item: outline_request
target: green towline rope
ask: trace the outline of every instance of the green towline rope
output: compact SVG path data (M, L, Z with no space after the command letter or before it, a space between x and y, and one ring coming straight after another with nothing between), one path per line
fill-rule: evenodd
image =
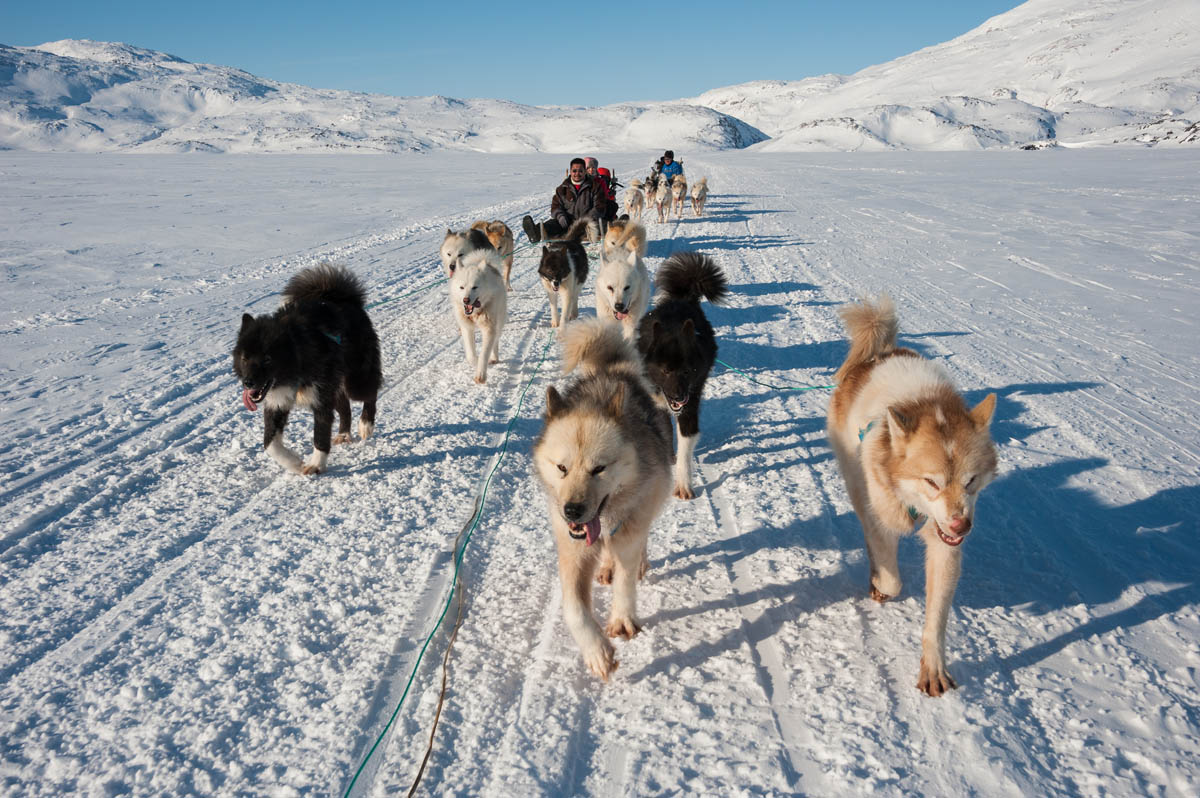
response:
M507 451L512 430L519 418L526 396L546 359L554 338L552 333L548 338L534 371L521 393L514 413L507 425L504 438L498 451L496 461L486 479L473 513L466 527L467 533L455 557L455 565L451 584L456 586L467 547L481 520L489 486ZM412 686L424 655L434 636L441 627L455 595L455 590L451 589L436 623L426 638L398 703L385 726L368 752L345 791L344 798L348 798L357 780L390 729L403 705Z
M797 392L835 388L835 385L801 386L779 386L756 379L745 372L719 359L714 361L729 370L737 373L756 384L782 391L797 391Z

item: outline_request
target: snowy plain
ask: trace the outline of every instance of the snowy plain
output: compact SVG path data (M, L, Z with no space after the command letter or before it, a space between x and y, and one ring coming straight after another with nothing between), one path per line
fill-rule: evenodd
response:
M681 153L689 177L708 176L712 194L706 216L648 224L650 269L675 250L698 249L718 259L734 289L725 307L708 307L724 360L759 382L717 366L703 408L697 499L670 503L650 538L651 569L638 594L644 633L617 647L620 667L607 685L589 675L562 623L553 544L529 460L548 385L562 380L532 250L518 253L501 360L482 387L470 380L434 255L446 227L543 213L565 159L548 155L252 156L0 153L0 451L0 792L7 796L332 795L405 795L421 761L438 699L445 629L418 655L451 594L455 540L492 473L478 526L463 557L465 616L451 652L446 702L420 793L458 796L769 795L1194 796L1200 789L1200 449L1196 391L1200 368L1200 152L1161 148L1036 152L833 154ZM1001 477L983 494L948 632L948 663L961 689L935 700L915 690L924 599L921 544L910 538L900 547L904 594L885 606L869 600L862 538L822 430L828 392L778 389L826 384L847 349L836 307L884 290L898 302L903 343L945 363L971 402L996 390ZM240 314L270 312L291 273L326 259L353 269L366 281L384 351L385 383L376 438L333 450L330 472L311 479L285 474L261 450L261 417L244 410L229 358ZM647 171L650 153L605 158L625 181ZM297 411L287 431L293 448L311 448L311 415ZM389 733L354 778L398 705Z

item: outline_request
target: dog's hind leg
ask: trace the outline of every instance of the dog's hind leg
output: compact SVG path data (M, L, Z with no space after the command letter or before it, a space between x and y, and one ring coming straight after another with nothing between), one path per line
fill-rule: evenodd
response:
M922 639L922 653L917 687L930 696L936 697L957 686L945 667L945 637L948 615L961 571L961 548L944 545L930 528L933 522L929 521L921 532L926 544L926 615Z
M337 393L334 406L338 419L338 434L332 438L332 445L348 444L352 441L351 430L351 420L352 414L348 394L342 390Z
M302 469L302 473L306 475L318 474L325 470L331 444L334 410L337 400L336 396L322 396L320 402L313 405L314 421L314 430L313 437L314 449ZM347 415L349 410L347 403Z

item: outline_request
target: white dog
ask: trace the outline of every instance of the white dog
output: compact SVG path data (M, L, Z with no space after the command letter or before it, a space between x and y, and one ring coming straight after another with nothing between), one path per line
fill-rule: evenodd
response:
M691 195L694 213L696 217L702 216L708 193L707 181L707 177L703 177L691 187Z
M598 318L621 324L625 340L636 341L638 323L645 314L651 297L651 280L647 269L638 252L616 248L611 256L601 253L601 262L596 281L595 304Z
M684 203L684 199L687 195L687 185L686 178L681 174L675 176L671 184L672 212L679 218L683 216Z
M658 221L661 223L665 221L664 215L665 211L669 212L671 200L671 183L664 178L659 177L654 199L658 215Z
M645 193L643 187L643 183L639 180L634 180L631 184L630 188L626 191L624 199L626 213L634 220L640 219L644 210L645 200Z
M474 251L462 257L450 280L450 297L452 313L460 331L468 364L475 372L474 380L481 385L486 382L488 364L498 362L499 339L507 317L507 293L498 268L499 256L494 249ZM475 348L475 332L477 327L482 333L482 351L477 359Z

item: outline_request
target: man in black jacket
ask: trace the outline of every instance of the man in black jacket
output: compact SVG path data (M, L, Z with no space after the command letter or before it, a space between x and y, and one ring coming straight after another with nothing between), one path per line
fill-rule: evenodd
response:
M537 225L528 214L521 222L528 239L534 243L563 236L575 221L582 220L599 225L606 206L606 197L603 189L588 176L584 159L575 157L570 163L569 176L556 188L551 205L551 218Z

